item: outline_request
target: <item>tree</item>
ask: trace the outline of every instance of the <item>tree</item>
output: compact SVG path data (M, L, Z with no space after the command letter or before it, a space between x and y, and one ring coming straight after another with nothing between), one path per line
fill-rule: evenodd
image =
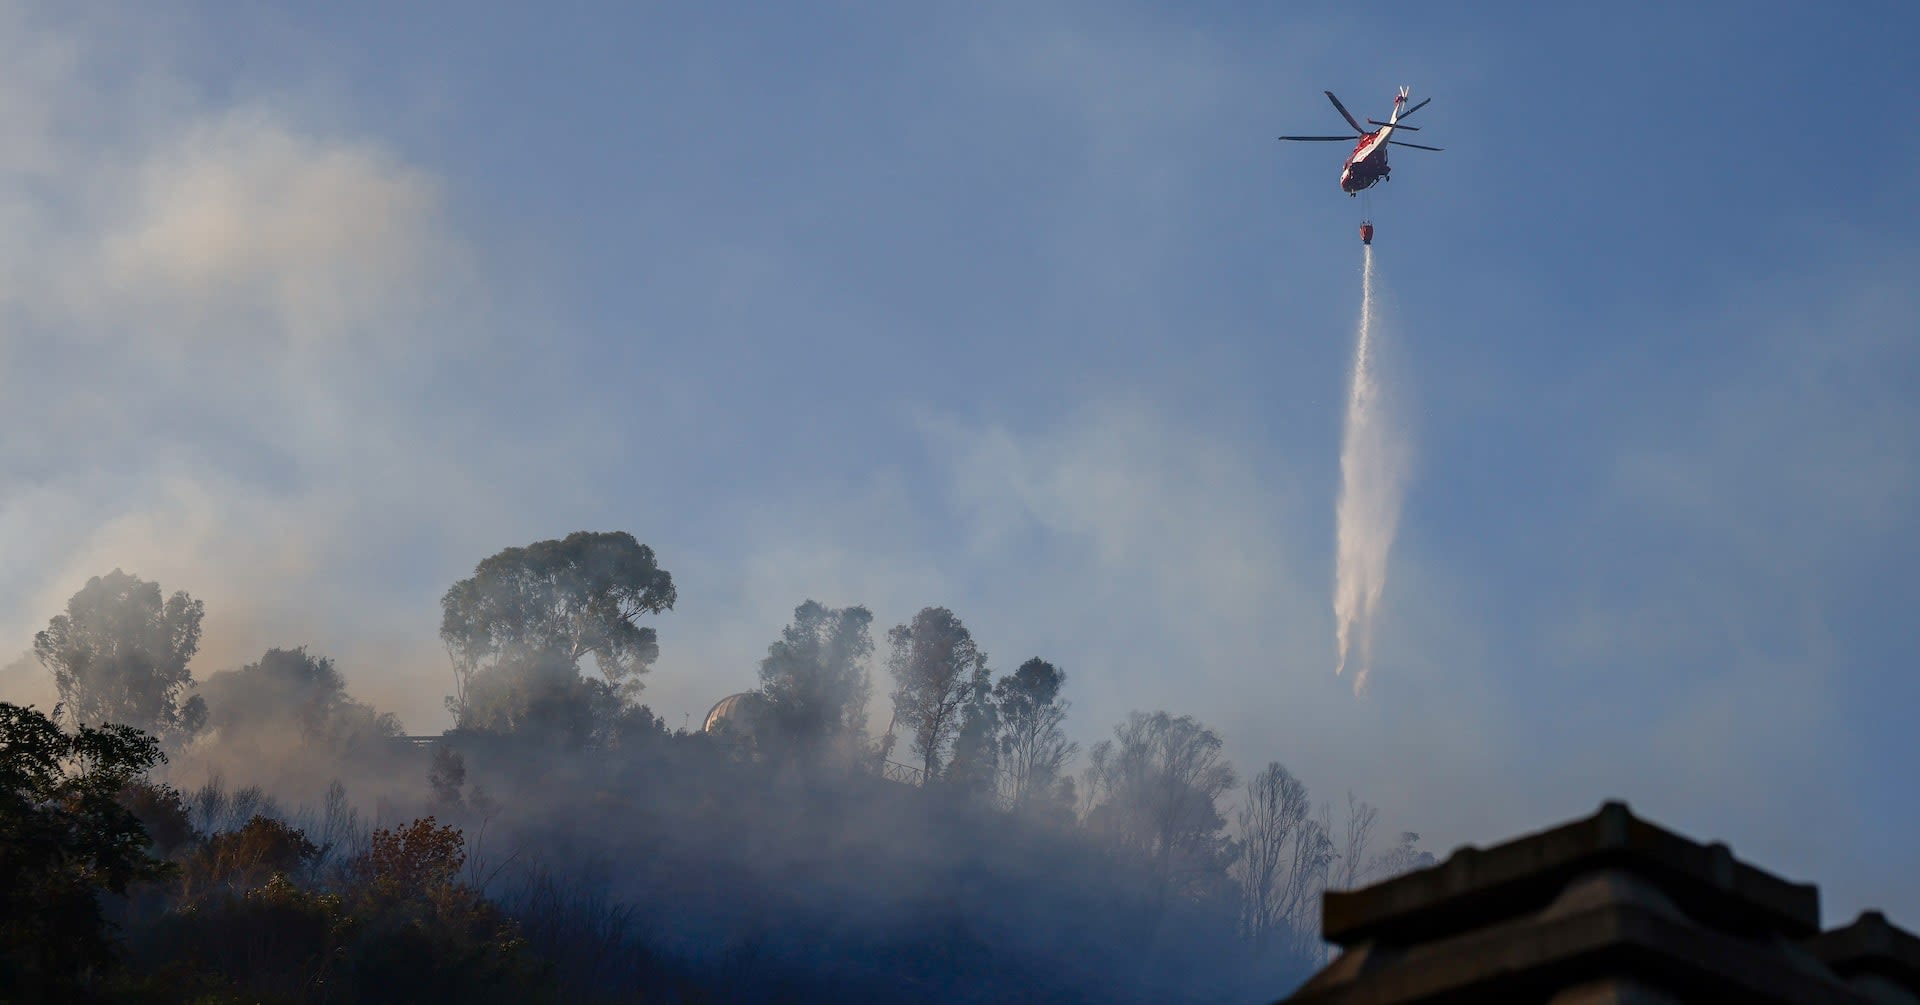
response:
M213 673L198 689L207 703L208 730L228 738L238 734L296 732L307 744L320 744L342 749L400 735L402 726L391 714L377 713L370 705L353 700L346 692L344 679L330 658L310 654L305 647L268 649L259 661L236 670Z
M898 625L888 633L892 649L887 665L896 685L892 694L897 721L912 732L912 749L922 757L923 778L930 783L939 776L942 761L959 729L962 708L972 696L977 678L986 672L987 656L978 648L964 624L948 608L923 608L909 624Z
M1323 949L1324 945L1319 938L1318 904L1328 885L1328 873L1337 855L1332 837L1330 820L1307 818L1295 830L1287 858L1288 863L1278 916L1290 922L1295 948L1310 953Z
M515 924L471 885L461 882L460 874L467 857L464 835L452 825L439 825L431 815L396 828L374 830L368 851L353 862L349 873L356 878L352 913L360 924L353 962L354 1000L408 1002L418 1001L511 1002L555 1000L543 967L528 956Z
M155 783L147 779L137 779L120 792L119 801L139 822L149 837L152 853L163 859L171 859L178 853L190 847L201 838L192 826L188 808L181 793L170 786Z
M358 920L345 914L341 895L303 886L283 873L269 871L264 882L254 885L235 876L232 882L204 883L196 896L184 900L135 940L130 980L117 990L129 1001L220 1002L310 1002L320 1000L374 1001L375 996L354 987L354 951L363 940ZM273 836L292 843L304 839L296 830ZM189 862L188 872L204 867L203 856ZM256 839L267 834L256 829Z
M1174 717L1162 710L1150 714L1135 712L1114 730L1114 738L1095 745L1088 774L1089 826L1123 850L1150 864L1166 889L1189 894L1202 894L1222 878L1232 850L1232 841L1221 833L1226 823L1217 806L1217 799L1236 784L1235 772L1222 754L1222 739L1189 716Z
M456 812L463 808L464 800L461 790L466 781L467 773L464 755L444 742L435 747L428 777L433 805L443 812Z
M1321 836L1309 815L1311 807L1306 786L1276 760L1248 782L1246 801L1237 815L1243 854L1238 863L1241 897L1243 935L1262 945L1273 933L1292 924L1311 885L1313 869L1311 856L1307 873L1298 870L1295 852L1303 842L1313 847Z
M1377 808L1360 800L1349 790L1347 799L1348 811L1342 848L1335 861L1329 882L1333 889L1347 890L1356 889L1368 875L1371 865L1367 856L1373 828L1377 820Z
M992 797L999 771L999 752L998 745L999 715L989 670L983 658L975 668L968 686L968 696L961 708L960 724L955 737L952 762L948 770L947 781L959 791L983 799Z
M1433 854L1417 847L1420 838L1417 832L1406 831L1400 834L1399 839L1394 846L1373 859L1368 868L1369 878L1375 881L1384 881L1414 870L1430 867L1437 862Z
M459 885L460 870L466 859L464 835L453 825L438 825L434 817L428 816L393 829L382 828L372 831L369 851L356 865L356 870L365 885L363 893L375 899L393 901L415 898L431 898Z
M155 739L126 725L80 726L72 733L31 707L0 703L0 878L0 989L0 1000L74 1000L76 981L112 962L114 944L98 898L103 891L124 895L133 881L161 876L166 866L150 854L148 836L138 817L120 799L122 792L164 758Z
M443 597L442 636L454 664L456 692L448 704L465 726L476 676L501 668L510 675L563 668L577 677L580 662L591 653L608 692L619 706L629 703L641 688L641 677L659 655L655 629L638 624L640 617L671 609L677 596L669 573L658 566L653 551L626 532L581 532L519 548L509 548L479 563L473 577L456 582ZM515 719L518 710L510 710L494 718ZM509 679L502 690L511 694L518 685ZM542 693L556 698L554 689L547 686ZM590 697L585 691L567 697Z
M810 753L837 736L856 740L865 733L866 707L872 690L867 664L874 646L868 630L873 616L866 607L829 608L809 598L795 609L793 622L783 630L781 639L770 646L759 670L769 723L780 738Z
M1067 740L1061 727L1070 705L1057 697L1067 675L1048 661L1035 657L1025 662L1011 675L1003 677L993 686L1000 727L998 740L1001 757L1001 795L1009 806L1018 810L1039 799L1070 799L1071 779L1066 776L1066 767L1080 747Z
M205 705L196 696L181 704L179 695L193 683L187 665L199 646L204 605L181 590L163 599L159 585L116 570L106 576L93 578L68 601L67 613L51 618L47 628L34 636L34 653L54 675L61 702L56 711L81 724L119 723L163 735L192 734L204 723Z
M326 882L316 882L315 868L327 851L305 833L277 820L257 816L237 830L210 836L186 862L184 897L134 938L135 967L120 987L131 1001L403 1002L432 1001L511 1002L560 1000L541 962L529 956L512 923L475 888L458 880L466 855L462 833L429 817L367 835L367 846Z
M554 652L506 655L474 674L466 690L464 703L455 708L458 729L503 734L534 735L561 746L574 747L599 744L614 732L616 722L629 707L614 687L603 680L582 678L573 664Z
M242 894L263 886L276 876L295 876L319 858L320 850L303 832L279 820L256 814L240 829L209 835L204 843L186 863L182 873L183 894L190 900L201 899L220 891Z

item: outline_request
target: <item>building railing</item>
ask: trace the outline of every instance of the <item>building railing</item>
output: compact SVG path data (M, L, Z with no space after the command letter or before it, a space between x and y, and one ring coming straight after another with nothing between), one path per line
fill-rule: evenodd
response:
M890 761L883 762L881 769L881 776L887 780L917 786L922 783L924 774L921 768Z

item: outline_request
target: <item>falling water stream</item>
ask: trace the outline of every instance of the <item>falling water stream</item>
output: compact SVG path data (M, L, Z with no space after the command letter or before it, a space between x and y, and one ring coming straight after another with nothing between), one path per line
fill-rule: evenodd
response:
M1375 620L1385 585L1389 556L1401 509L1409 451L1385 408L1373 357L1376 319L1374 263L1372 245L1363 245L1362 301L1341 454L1342 482L1336 510L1336 570L1333 597L1338 651L1337 676L1353 664L1355 694L1364 692L1371 667L1371 651Z

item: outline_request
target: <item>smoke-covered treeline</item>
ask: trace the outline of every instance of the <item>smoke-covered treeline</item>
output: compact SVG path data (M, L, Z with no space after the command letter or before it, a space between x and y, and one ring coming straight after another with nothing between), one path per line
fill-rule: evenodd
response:
M0 931L0 993L128 1000L343 1001L461 1000L1262 1001L1284 994L1318 960L1318 894L1421 864L1414 834L1374 854L1374 809L1349 797L1341 822L1278 762L1242 781L1217 733L1187 715L1137 711L1084 751L1068 734L1073 675L1037 655L1004 674L955 612L935 606L888 630L880 653L868 609L802 602L759 664L759 690L721 702L703 729L671 731L638 700L660 646L654 621L678 601L671 575L631 534L584 532L494 554L445 592L440 633L452 660L454 728L437 738L406 738L396 721L348 695L340 669L313 647L274 648L250 665L192 680L200 605L121 571L89 582L34 643L62 698L50 716L9 704L0 732L7 865L23 876ZM876 661L884 669L889 721L879 730L867 721ZM29 923L49 897L70 905L53 927Z

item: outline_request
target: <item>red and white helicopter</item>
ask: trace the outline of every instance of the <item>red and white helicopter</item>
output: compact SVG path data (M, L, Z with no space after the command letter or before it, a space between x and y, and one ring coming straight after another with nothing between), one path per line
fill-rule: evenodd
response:
M1388 145L1396 145L1438 152L1444 149L1390 138L1395 130L1418 131L1418 127L1402 125L1401 120L1428 104L1431 97L1409 108L1402 109L1409 97L1409 88L1403 86L1399 90L1390 119L1386 122L1368 119L1368 123L1379 128L1371 132L1363 128L1331 91L1323 92L1355 131L1358 141L1344 164L1340 178L1340 188L1350 196L1354 196L1378 183L1389 179ZM1290 136L1277 137L1290 141L1347 142L1354 140L1354 136ZM1363 243L1370 243L1372 228L1370 224L1362 224Z

